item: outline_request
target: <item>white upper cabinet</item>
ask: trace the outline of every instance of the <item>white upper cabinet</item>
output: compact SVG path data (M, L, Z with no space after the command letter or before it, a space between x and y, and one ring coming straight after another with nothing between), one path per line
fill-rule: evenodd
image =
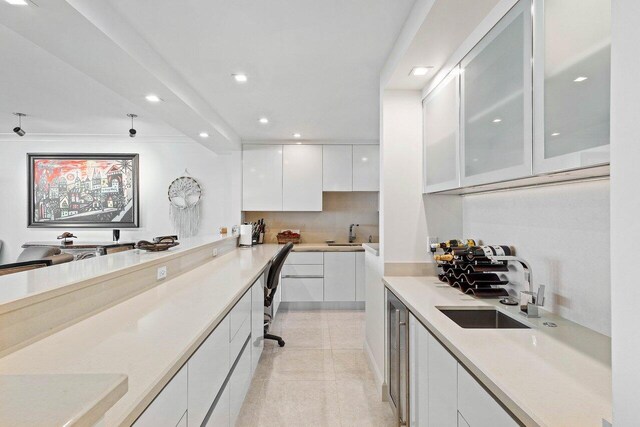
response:
M461 62L461 135L462 141L461 152L462 186L470 186L509 180L529 176L532 172L532 120L531 19L530 3L520 0L472 50Z
M282 175L282 211L322 211L323 174L323 164L322 155L323 147L319 145L284 145L283 150Z
M534 173L544 173L609 163L610 96L611 0L579 0L547 1L535 0L534 5L535 9L534 96L535 116Z
M456 67L425 99L423 103L423 136L424 158L423 164L424 168L424 193L454 189L460 187L459 160L459 131L460 127L459 114L459 67Z
M379 145L353 145L353 191L379 191L380 186L380 176L379 167L380 169Z
M352 153L352 145L323 145L323 191L343 191L350 192L353 188L352 182L353 176Z
M243 145L243 211L281 211L283 207L283 145Z

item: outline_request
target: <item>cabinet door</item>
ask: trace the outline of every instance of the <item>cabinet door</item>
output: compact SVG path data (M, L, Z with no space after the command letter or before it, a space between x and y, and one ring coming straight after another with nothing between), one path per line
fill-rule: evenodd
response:
M205 426L206 427L230 427L230 399L229 386L227 385L220 396ZM200 424L195 425L199 426Z
M356 264L355 279L356 297L356 301L366 301L366 289L365 266L365 252L355 252Z
M423 325L412 315L410 315L409 323L410 338L409 351L409 370L410 374L409 381L410 391L409 395L410 399L410 427L427 427L429 422L428 377L428 364L429 356L428 351L429 337L429 333Z
M458 188L460 184L459 169L460 165L459 144L459 67L456 67L425 99L423 103L423 137L424 159L423 164L424 192L427 193Z
M187 409L188 404L187 399L187 366L185 365L171 380L146 409L133 425L137 427L175 427L180 421Z
M352 161L352 145L323 145L323 191L352 191L353 166Z
M229 355L229 320L227 315L188 361L188 402L189 424L200 426L205 418L210 408L223 385L230 368Z
M323 278L283 278L281 282L282 292L281 297L283 302L312 302L323 301Z
M188 418L187 420L187 412L185 412L180 420L176 426L177 427L187 427L188 423L187 425Z
M285 145L283 148L283 171L282 194L283 199L282 210L287 211L322 211L322 190L323 186L322 169L322 145Z
M461 160L462 186L469 186L496 182L529 176L532 172L532 109L531 88L532 84L531 57L531 33L530 2L520 0L474 48L461 62L461 111L462 133Z
M430 334L428 336L428 359L427 363L428 389L428 418L430 426L447 427L453 427L457 426L457 368L458 364L455 358Z
M264 275L252 285L251 296L252 294L251 334L251 344L252 374L254 373L258 363L264 347L264 289L263 285L264 281Z
M515 427L519 425L495 400L466 370L463 366L458 365L458 410L470 426L475 427Z
M238 360L234 370L230 378L228 385L229 389L230 407L230 425L234 426L239 414L245 397L251 382L251 349L247 345Z
M283 145L243 145L243 211L282 211L283 205Z
M380 166L379 151L379 145L353 145L353 191L379 191L380 185L380 175L379 170Z
M542 173L586 167L609 163L610 103L611 0L586 0L580 1L536 0L534 4L535 9L534 95L535 117L534 173Z
M355 285L356 279L355 256L355 252L326 252L324 255L324 301L355 301L356 297L356 292Z

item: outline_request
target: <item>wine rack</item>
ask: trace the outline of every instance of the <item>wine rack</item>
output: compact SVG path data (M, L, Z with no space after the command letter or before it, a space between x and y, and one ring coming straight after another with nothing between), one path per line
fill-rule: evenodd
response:
M470 240L465 244L458 246L439 244L433 246L431 251L435 253L434 247L442 249L444 254L433 255L438 264L438 276L439 280L451 286L459 289L464 293L479 298L496 298L505 297L510 294L502 287L510 283L498 274L508 272L507 261L495 261L490 258L496 255L512 255L512 249L507 246L476 246L474 241ZM461 243L461 241L449 241Z

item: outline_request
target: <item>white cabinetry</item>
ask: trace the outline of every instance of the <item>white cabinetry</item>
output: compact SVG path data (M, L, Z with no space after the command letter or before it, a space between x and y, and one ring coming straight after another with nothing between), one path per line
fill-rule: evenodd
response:
M187 368L185 365L171 380L146 409L142 415L138 418L134 424L135 427L175 427L180 421L187 410L187 385L188 381L187 374Z
M428 361L427 365L428 387L428 417L430 426L449 427L457 427L457 361L430 333L428 336Z
M251 382L251 350L248 344L242 350L238 360L227 385L229 389L230 409L230 425L235 425L237 419L245 397Z
M285 145L283 147L282 210L287 211L322 211L322 191L323 185L322 166L322 145Z
M216 328L194 354L188 362L188 400L189 424L200 426L204 420L212 404L225 381L230 368L229 355L229 321L227 316Z
M462 183L465 187L531 176L532 155L531 40L531 3L521 0L511 9L471 51L461 62L461 99L462 145L461 149Z
M251 361L252 365L251 369L252 375L255 371L264 347L264 276L261 276L254 284L251 289L251 299L252 303L251 318Z
M515 427L519 425L512 418L496 401L466 370L463 366L458 365L458 382L457 386L458 394L458 410L470 427Z
M459 111L459 67L456 67L425 99L423 103L423 137L424 157L423 164L424 192L431 192L449 190L460 186L459 159L459 148L460 144L459 133L460 128Z
M352 145L323 145L323 191L345 191L350 192L353 188L352 182L353 178L352 149Z
M380 169L379 145L353 145L353 191L379 191L380 180L379 167Z
M413 315L410 315L409 326L410 340L409 347L410 351L409 355L410 379L409 383L410 391L410 402L409 406L410 410L410 427L425 427L429 426L428 373L428 362L429 358L428 351L429 338L430 334L417 320Z
M283 206L283 145L243 145L243 211L281 211Z
M219 399L216 404L208 420L207 419L206 427L230 427L230 398L229 387L227 386L222 392ZM195 424L195 426L200 426L200 424Z
M356 267L355 252L326 252L324 255L324 301L356 301L356 291L355 287L356 277Z
M356 252L355 255L356 264L355 277L355 281L356 301L365 301L366 297L366 293L365 262L365 252Z

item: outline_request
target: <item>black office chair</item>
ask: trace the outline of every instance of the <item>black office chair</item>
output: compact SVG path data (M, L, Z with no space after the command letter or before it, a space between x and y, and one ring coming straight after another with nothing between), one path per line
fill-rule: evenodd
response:
M272 303L280 280L280 273L286 259L293 247L293 243L288 243L273 257L267 278L267 281L264 292L264 304L265 308L271 308ZM281 348L286 344L281 337L268 333L269 328L272 321L272 315L265 312L264 331L264 339L276 340Z

